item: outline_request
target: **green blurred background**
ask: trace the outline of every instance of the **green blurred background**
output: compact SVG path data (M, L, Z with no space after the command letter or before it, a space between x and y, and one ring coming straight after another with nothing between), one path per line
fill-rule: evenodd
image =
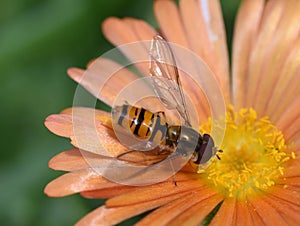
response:
M0 0L0 99L1 141L0 164L0 225L50 225L72 225L87 213L101 204L102 200L87 200L77 195L58 199L46 197L43 193L43 188L48 182L62 173L48 169L47 164L50 158L61 151L71 147L68 140L53 135L44 127L43 122L47 115L58 112L63 109L72 105L73 97L77 84L66 75L67 68L74 66L83 68L90 59L97 57L112 47L104 38L100 29L101 22L108 16L130 16L144 19L154 25L156 24L152 11L152 1L124 0L105 1L100 0ZM228 33L228 42L231 40L232 26L239 0L223 0L222 5ZM131 225L134 221L129 221L121 225Z

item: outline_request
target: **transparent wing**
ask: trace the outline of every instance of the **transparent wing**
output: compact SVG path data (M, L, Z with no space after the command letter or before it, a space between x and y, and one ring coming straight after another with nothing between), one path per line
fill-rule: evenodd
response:
M157 35L153 37L150 49L150 75L153 76L153 83L154 89L157 95L161 101L167 109L176 109L182 118L183 118L186 126L191 126L190 118L188 113L186 109L186 104L181 86L179 75L174 56L170 46L161 36Z
M132 164L147 166L155 164L160 162L169 156L172 152L171 150L163 149L163 147L158 147L154 149L147 151L142 151L130 150L130 149L122 153L116 157L118 160L125 161Z
M185 166L189 158L188 158L175 152L165 158L159 159L151 159L147 158L147 161L139 161L139 163L145 163L146 165L135 164L135 161L131 162L126 160L124 161L117 160L115 159L112 161L100 164L102 168L98 172L103 176L111 181L113 181L121 184L138 186L143 185L158 183L166 180L171 177L175 174L184 166ZM132 154L141 154L141 152L136 152ZM126 156L122 155L121 158ZM102 167L105 165L105 168Z

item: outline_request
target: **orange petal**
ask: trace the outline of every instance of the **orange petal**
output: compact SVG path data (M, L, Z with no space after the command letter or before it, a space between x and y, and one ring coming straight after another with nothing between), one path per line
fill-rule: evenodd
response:
M70 116L61 114L54 114L56 115L51 115L47 117L44 123L45 125L49 130L57 135L65 137L71 137L73 133L72 128L72 120Z
M239 9L235 25L233 41L232 66L233 100L237 109L244 107L248 87L247 82L247 78L249 59L250 53L255 43L255 38L257 33L265 2L264 0L259 0L255 1L251 0L245 0L244 2L243 0Z
M73 131L73 120L72 116L76 117L77 118L81 118L82 116L82 120L92 121L90 120L94 118L96 123L97 121L97 124L101 124L107 126L111 124L109 121L110 121L110 116L111 115L106 112L99 110L87 108L74 108L70 109L67 109L60 114L54 114L47 117L44 123L45 125L49 130L57 135L65 137L70 137L74 134ZM87 118L87 116L93 117L91 118Z
M250 200L251 203L257 213L258 213L265 225L287 225L286 221L285 221L275 208L266 202L259 198L256 200Z
M260 115L271 115L271 120L276 121L290 102L291 98L297 95L298 90L296 89L298 80L291 81L291 73L294 69L293 65L298 65L295 61L295 57L291 57L291 54L294 55L295 43L298 37L298 33L300 29L299 22L299 15L298 13L300 5L298 1L268 1L262 22L261 31L258 36L257 43L252 52L251 61L249 69L249 82L248 86L251 90L247 93L248 101L248 106L254 106L254 107ZM292 86L287 88L286 84L291 82ZM288 96L282 91L286 89L288 93ZM278 105L279 102L284 104Z
M225 199L220 208L216 214L213 218L210 224L211 225L234 225L235 221L235 216L236 208L235 210L236 204L236 200L232 199Z
M122 48L121 49L121 50L134 64L141 72L143 76L149 76L149 53L150 49L151 41L153 38L157 33L157 31L147 23L145 21L132 18L123 18L125 19L120 20L128 25L123 27L125 28L123 29L127 29L134 34L134 42L140 42L140 44L143 48L142 53L140 55L136 54L136 49L140 48L141 47L137 44L127 49L126 47ZM127 42L122 43L126 45ZM146 53L147 55L144 54Z
M284 168L284 175L282 177L284 178L289 177L287 178L292 177L300 177L300 157L298 156L297 155L296 159L291 159L287 162L285 167Z
M281 199L277 198L273 196L272 197L266 196L262 197L263 200L275 208L275 209L284 217L282 218L288 222L288 225L297 225L300 221L299 207L297 207L288 202L285 201Z
M284 95L284 103L291 103L294 97L299 95L299 79L292 79L296 78L294 74L292 78L286 71L290 72L292 70L283 70L287 67L293 67L295 63L299 65L299 59L297 59L299 55L299 50L297 55L295 55L294 50L299 48L299 42L296 45L297 38L299 41L300 24L300 17L299 13L300 9L300 2L296 0L291 0L289 1L284 1L283 11L272 38L270 41L269 45L266 49L264 63L262 70L261 78L259 80L259 85L255 92L256 98L254 101L254 105L258 112L265 114L270 98L274 98L274 96L281 97ZM273 111L279 114L286 108L281 105L277 106L280 101L275 101L273 107ZM291 93L291 87L287 88L285 84L292 80L293 80L295 94ZM283 87L286 87L287 92L283 93L281 92Z
M109 198L129 192L134 192L139 193L139 192L143 193L147 187L148 186L134 186L136 187L131 186L127 186L119 185L121 186L98 189L100 190L85 191L81 192L81 196L82 195L89 198ZM178 183L184 181L191 180L194 176L194 172L193 174L187 173L182 173L180 172L176 174L176 182ZM174 178L170 178L169 180L168 178L168 183L170 183L174 184Z
M95 121L99 122L102 125L108 128L112 128L111 116L111 112L107 112L102 110L95 109L82 107L74 107L70 108L67 108L60 112L60 114L64 114L71 115L75 117L86 117L86 115L94 115L95 119Z
M103 163L102 159L106 159L107 157L81 150L80 150L76 148L72 148L74 149L67 150L58 154L52 158L49 162L49 168L51 168L55 170L72 171L76 171L93 167L97 167L96 163ZM139 162L139 159L135 156L131 158L137 159L135 160Z
M125 101L131 104L136 104L150 110L154 112L158 109L160 111L162 110L161 103L156 96L151 85L149 85L149 81L146 82L129 70L121 65L111 60L103 58L98 58L90 65L81 78L76 81L82 85L95 96L111 106L125 104ZM150 46L147 50L147 69L149 73L148 53ZM136 46L129 45L129 53L131 51L130 47L135 48ZM80 96L76 96L75 101L77 97L80 102Z
M205 208L198 208L196 209L197 214L193 214L192 211L199 202L204 202L207 200L212 200L216 201L214 196L215 192L210 189L206 188L202 188L195 190L191 193L166 205L147 215L147 216L137 223L138 226L145 225L170 225L172 221L177 222L177 225L180 225L187 220L183 215L189 219L201 213L206 217L205 211L206 213ZM217 204L210 203L213 205L203 205L208 209L213 208Z
M105 20L102 24L102 30L107 39L116 46L123 44L132 42L137 41L137 39L136 34L132 31L130 26L123 20L118 18L112 17L110 17Z
M291 153L294 152L296 156L295 155L296 159L299 159L300 151L300 136L297 137L297 136L293 138L292 139L292 140L287 141L288 149L287 148L287 153Z
M131 217L135 216L152 209L156 208L172 201L178 198L178 195L171 195L164 197L155 199L151 201L145 202L140 203L123 207L109 208L105 206L101 206L101 207L93 211L80 220L76 225L77 226L94 225L115 225ZM188 193L183 193L184 196Z
M143 75L149 75L149 64L148 62L149 58L150 40L140 40L140 37L144 37L148 35L149 29L145 29L145 26L141 27L144 29L139 30L139 33L146 30L146 34L137 35L136 30L135 32L135 27L132 27L131 23L128 23L128 19L124 20L112 17L105 20L102 25L102 29L104 34L106 38L116 46L117 46L120 51L134 64ZM140 42L138 41L147 41L145 42ZM153 35L151 38L152 39Z
M270 192L269 193L274 196L278 198L289 202L294 204L295 205L300 206L300 193L296 191L292 191L288 189L283 188L279 186L274 186Z
M178 8L174 1L164 0L159 0L154 2L154 11L162 32L167 41L178 44L192 51L193 51L190 47L186 36L185 31L180 13ZM180 78L182 82L183 89L187 92L193 104L197 108L199 118L201 123L204 122L201 120L206 120L209 115L209 105L207 101L206 97L202 89L200 89L190 77L183 73L180 73ZM189 70L191 75L208 76L206 72L200 71L199 73L199 68L194 68L193 61L196 59L182 59L185 52L183 54L175 53L178 63L184 64L181 66L183 70ZM196 72L190 72L194 70Z
M101 225L114 225L123 221L135 215L136 214L132 213L131 208L107 208L104 206L102 206L94 210L87 215L75 224L77 226ZM138 211L134 209L137 213L138 215Z
M80 82L84 75L85 71L85 70L78 68L76 68L72 67L74 68L69 68L67 71L67 73L72 79L78 83Z
M248 205L245 202L241 201L237 201L236 204L236 225L238 225L249 226L254 225L249 209Z
M221 197L217 196L213 196L208 198L201 201L185 211L181 214L179 215L170 222L169 221L168 225L187 225L185 226L194 225L199 225L205 218L216 206L222 199Z
M295 177L284 178L280 183L280 184L285 185L289 185L293 186L300 187L300 176L298 175Z
M175 2L170 0L158 0L154 2L154 10L155 16L158 21L161 30L164 36L168 41L176 43L185 47L189 47L188 42L186 38L185 32L181 17L177 6Z
M261 226L265 226L265 225L260 216L256 210L251 204L250 202L246 203L248 204L248 209L250 213L252 219L253 225Z
M267 109L266 111L268 115L271 115L271 118L274 122L284 120L291 121L295 114L299 114L299 88L300 84L299 80L300 64L299 53L300 55L300 38L298 38L297 42L293 42L289 40L291 44L290 48L285 51L288 51L288 55L283 61L284 64L279 72L279 76L276 82L276 86L274 87L271 93L272 97L270 101L266 107ZM294 30L294 26L292 24L287 27L292 27ZM300 19L296 22L298 23Z
M84 191L99 189L103 188L116 187L120 185L108 181L91 169L87 169L85 170L76 171L69 173L67 173L59 177L52 181L46 186L44 191L48 196L53 197L61 197L65 196Z
M103 58L98 58L89 65L88 69L84 71L80 69L74 68L70 68L68 71L69 76L81 85L92 94L99 99L109 105L112 106L121 89L125 87L130 83L138 78L136 75L125 68L121 65L111 60Z
M55 170L72 171L78 170L90 167L82 156L81 152L78 149L74 148L73 148L60 153L55 156L50 160L48 165L49 167L50 168ZM89 153L85 153L87 154L94 155L90 153Z
M140 40L146 40L150 41L155 36L153 35L157 34L156 30L147 23L145 21L132 18L125 18L124 21L130 26L132 30L138 38Z
M292 142L300 137L300 117L298 117L298 118L294 120L292 124L286 129L284 134L286 141L292 144L294 143Z
M300 107L299 109L300 103L300 96L299 96L296 97L295 95L294 100L290 105L289 104L279 118L278 120L274 112L272 115L272 120L276 122L276 126L285 134L285 130L286 132L300 116ZM299 128L300 126L300 125L295 125Z
M177 181L177 186L175 185L173 181L168 181L156 184L150 185L141 190L128 193L127 193L123 195L117 196L110 199L106 201L106 206L111 207L116 207L126 205L130 205L142 202L150 201L156 199L167 196L177 194L188 191L192 191L204 185L199 181L191 180L189 181L183 181L181 182ZM178 180L178 177L175 179Z
M210 115L210 106L207 97L202 89L199 89L199 88L196 83L192 78L188 76L184 76L182 72L181 75L181 80L183 89L189 97L190 101L187 105L189 113L191 117L192 118L196 118L191 115L196 112L196 117L198 117L199 122L196 123L201 124L205 123ZM204 71L203 75L207 75ZM190 106L194 107L192 110Z
M199 4L199 2L191 0L186 0L184 1L180 1L180 14L184 25L185 31L185 35L187 38L189 44L189 48L199 55L199 57L206 61L210 66L212 55L213 47L209 36L209 32L212 32L209 27L204 20L203 10L203 6ZM215 35L214 33L210 33L211 36ZM210 12L207 12L208 16L210 16ZM211 21L206 21L209 22Z
M291 142L292 144L291 151L293 151L297 154L295 155L299 155L300 153L300 137L295 137L295 139Z
M80 193L80 194L86 198L95 199L104 199L111 198L115 196L123 194L128 192L133 191L140 188L129 186L119 186L117 187L112 187L101 189L88 191L84 191Z
M103 115L103 112L98 110L86 108L72 108L72 115L68 114L64 114L52 115L47 118L45 122L46 127L51 131L56 134L62 136L71 138L71 142L74 146L78 147L83 150L90 151L90 152L105 156L116 156L123 152L127 149L121 144L115 136L113 131L109 125L110 117L107 117L106 111Z
M203 1L185 0L180 2L180 10L186 34L190 49L196 53L205 61L216 76L221 88L222 86L223 93L227 102L229 101L229 68L227 48L226 37L222 15L219 1Z
M248 70L249 72L247 84L248 88L246 98L246 106L253 107L255 101L261 101L265 102L264 97L260 97L261 100L256 100L256 91L261 78L267 75L263 74L263 69L266 64L272 64L267 60L266 56L270 47L270 43L273 42L276 29L286 5L286 1L268 1L266 4L257 37L254 41L255 45L253 46L249 60L249 65ZM262 112L257 112L260 114Z

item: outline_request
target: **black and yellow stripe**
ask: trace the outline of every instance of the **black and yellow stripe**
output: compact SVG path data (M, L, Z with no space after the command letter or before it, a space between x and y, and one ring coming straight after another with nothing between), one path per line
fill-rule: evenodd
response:
M167 130L167 125L165 117L162 112L153 113L145 109L125 104L125 105L115 107L114 110L115 116L118 120L118 124L124 128L129 128L132 133L136 136L142 139L148 140L158 145L164 142Z

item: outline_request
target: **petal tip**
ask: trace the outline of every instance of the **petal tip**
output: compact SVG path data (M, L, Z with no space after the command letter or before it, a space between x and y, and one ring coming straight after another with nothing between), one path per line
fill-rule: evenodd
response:
M71 78L77 82L80 81L80 80L82 77L84 73L84 70L79 68L69 68L67 71L67 73Z
M59 136L68 137L70 137L72 133L72 130L71 125L72 127L71 120L72 120L68 115L58 114L52 114L45 119L44 123L45 127L53 133Z
M105 31L109 30L110 27L116 22L120 20L119 18L115 17L109 17L107 18L103 21L101 26L102 28L103 33L105 34Z
M53 186L51 186L52 182L51 182L47 184L44 189L44 194L45 194L49 197L53 198L56 197L61 197L59 196L58 196L53 188Z

